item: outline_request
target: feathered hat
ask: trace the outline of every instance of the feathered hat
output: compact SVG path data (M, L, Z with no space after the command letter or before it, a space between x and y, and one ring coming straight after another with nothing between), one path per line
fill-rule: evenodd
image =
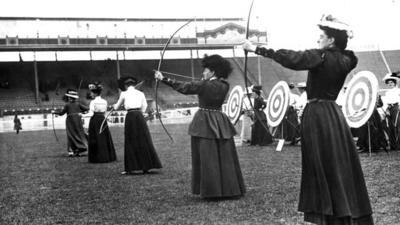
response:
M345 23L335 18L331 15L323 15L321 19L317 25L319 26L326 27L330 27L328 28L344 31L346 31L348 37L351 38L353 37L353 32L348 24Z
M98 82L93 83L95 84L89 84L88 88L89 88L90 91L99 92L101 92L103 90L103 86Z

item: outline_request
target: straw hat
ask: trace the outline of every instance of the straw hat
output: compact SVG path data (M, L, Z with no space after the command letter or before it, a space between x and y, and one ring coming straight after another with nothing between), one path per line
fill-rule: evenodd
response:
M77 91L72 89L70 89L65 93L65 97L66 96L77 99L79 98Z

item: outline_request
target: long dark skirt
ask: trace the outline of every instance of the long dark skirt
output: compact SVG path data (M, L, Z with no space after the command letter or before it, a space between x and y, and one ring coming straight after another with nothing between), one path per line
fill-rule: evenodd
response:
M377 110L375 109L371 117L368 121L367 123L366 123L357 130L358 141L357 142L357 146L361 149L366 151L369 150L369 145L371 142L371 151L377 151L381 149L385 149L386 151L387 145L386 136L385 138L384 130L380 116Z
M78 153L83 152L87 150L88 142L85 134L81 117L79 114L71 114L67 116L66 121L66 129L68 145L74 153Z
M281 124L277 126L277 130L275 134L276 139L277 138L281 138L291 142L291 144L295 144L297 138L300 136L299 131L299 125L297 112L295 110L292 106L289 106L284 119L282 120Z
M136 171L140 170L145 171L152 169L163 168L153 145L152 139L150 135L148 127L144 118L141 111L137 110L132 110L127 113L125 120L125 144L124 155L125 171L128 172Z
M388 107L389 115L387 116L388 124L388 133L390 145L390 149L393 150L398 150L400 147L400 114L399 105L395 104Z
M251 134L251 145L257 145L264 146L272 143L273 141L272 135L270 133L268 129L268 125L266 120L264 121L256 120L252 127Z
M192 136L191 139L192 161L192 190L193 194L199 195L204 198L232 197L237 196L241 196L245 194L245 187L239 162L233 138L229 139L210 139Z
M301 149L302 151L302 172L301 187L299 205L299 211L304 212L304 217L306 221L320 224L374 224L371 216L372 212L363 174L355 144L352 135L342 112L336 103L331 101L309 103L305 108L301 123L302 135Z
M95 113L91 118L89 124L89 144L88 161L92 163L100 163L111 162L116 160L116 154L114 146L112 139L111 134L108 127L107 121L104 123L105 129L101 134L99 133L102 121L104 120L104 113Z

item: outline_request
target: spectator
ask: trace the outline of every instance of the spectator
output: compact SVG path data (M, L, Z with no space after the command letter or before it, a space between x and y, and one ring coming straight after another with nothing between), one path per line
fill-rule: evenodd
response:
M18 119L18 115L19 114L15 113L14 122L14 130L16 130L16 134L19 134L19 131L22 130L22 124L19 118Z

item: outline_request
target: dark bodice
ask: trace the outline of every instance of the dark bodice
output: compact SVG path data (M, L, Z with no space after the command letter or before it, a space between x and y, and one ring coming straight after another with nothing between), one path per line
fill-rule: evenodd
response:
M221 111L222 105L229 90L229 83L223 80L218 79L189 82L185 82L173 81L168 79L164 79L163 82L170 86L179 92L186 95L193 94L197 94L198 96L200 110L197 111L189 127L189 135L209 139L231 139L236 133L235 129L226 114Z
M337 48L332 48L320 50L321 49L315 49L303 51L295 51L282 49L275 51L271 49L257 48L256 53L270 58L279 63L283 66L295 70L308 70L307 89L307 93L308 99L312 99L317 98L317 99L336 100L339 93L349 72L357 66L357 58L352 51L342 51Z
M61 112L55 113L59 115L65 115L63 114L67 113L67 115L71 115L76 114L90 110L89 109L88 107L83 105L78 102L70 102L66 104Z
M254 111L255 115L254 119L257 120L264 121L266 120L266 116L263 110L266 108L266 104L264 100L261 96L257 96L254 100Z
M259 96L255 98L254 101L254 109L260 111L264 110L266 108L266 104L264 100L261 96Z
M223 80L218 79L189 82L184 82L168 80L166 78L163 82L172 87L179 92L183 94L197 94L199 101L199 107L209 109L216 109L220 110L227 94L229 90L229 83Z

